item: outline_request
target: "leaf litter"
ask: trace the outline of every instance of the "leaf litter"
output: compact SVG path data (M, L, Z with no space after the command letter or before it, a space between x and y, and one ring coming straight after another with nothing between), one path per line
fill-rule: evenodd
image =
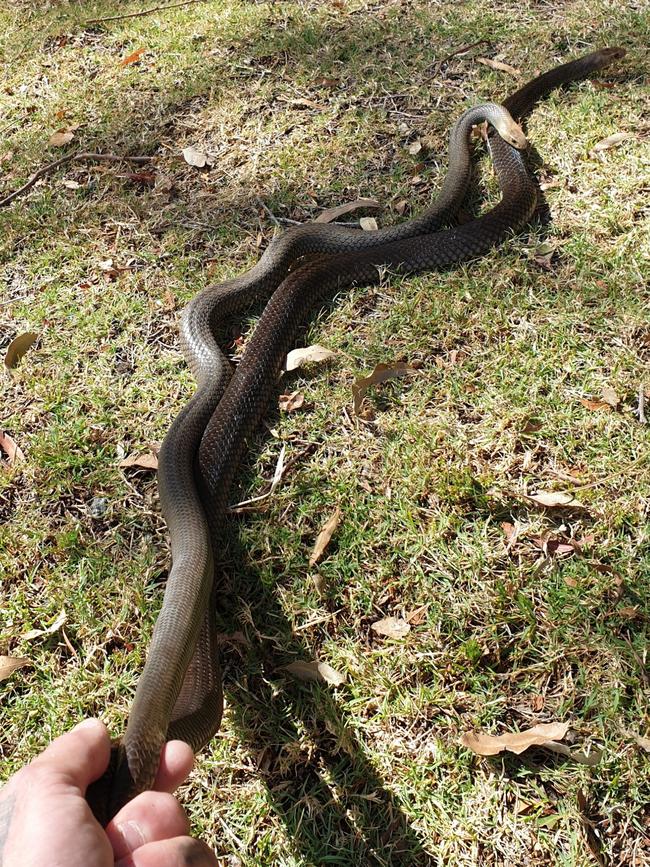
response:
M287 372L298 369L310 363L323 362L335 357L336 353L331 350L317 344L292 350L287 354L284 365L284 370Z
M379 635L399 639L404 638L411 630L411 625L407 620L395 617L388 617L371 624L372 630Z
M354 411L357 416L363 416L363 401L367 392L370 387L384 382L390 379L404 377L412 372L416 369L405 362L397 362L392 364L378 363L372 372L368 377L358 377L352 387Z
M320 531L309 559L309 567L316 565L324 555L326 549L330 542L332 537L340 522L341 514L341 510L338 506Z
M4 452L7 456L6 463L11 466L25 461L25 455L12 437L0 429L0 450ZM2 463L1 456L0 457L0 463Z
M285 672L298 680L308 682L324 682L337 687L346 681L346 676L335 669L328 664L317 660L311 661L297 661L281 667L276 670Z
M11 657L3 655L0 655L0 681L5 680L11 676L16 670L31 664L31 659L24 657Z

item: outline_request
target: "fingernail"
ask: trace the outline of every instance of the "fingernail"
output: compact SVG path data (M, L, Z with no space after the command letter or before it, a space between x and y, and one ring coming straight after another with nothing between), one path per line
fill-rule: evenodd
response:
M88 718L77 724L73 729L73 731L76 731L92 727L96 727L99 721L94 718Z
M116 848L114 844L114 849L118 849L122 854L131 853L146 843L147 841L139 823L133 820L116 824L115 829L120 836L122 845Z

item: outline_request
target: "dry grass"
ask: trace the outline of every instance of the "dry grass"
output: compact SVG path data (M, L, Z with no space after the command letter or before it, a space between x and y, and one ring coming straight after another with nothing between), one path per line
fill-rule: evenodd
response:
M194 822L228 864L302 866L316 864L586 865L599 861L638 867L650 863L648 758L634 736L648 736L649 429L636 416L639 385L649 386L648 261L647 9L640 3L571 2L560 4L425 3L421 0L243 3L222 0L108 24L86 26L85 19L121 8L110 4L13 4L0 11L7 76L0 97L4 192L61 152L46 145L53 130L78 124L74 140L82 149L154 155L157 184L145 187L120 167L74 165L50 176L0 216L4 281L0 310L1 346L29 328L42 337L4 387L3 426L26 452L25 464L0 470L0 652L31 657L33 664L0 685L4 775L85 714L100 714L116 732L123 725L166 576L168 550L152 474L119 468L119 457L156 443L193 388L176 343L176 311L204 285L249 268L274 230L260 199L280 218L311 219L320 208L370 194L387 204L381 222L395 221L401 199L414 214L436 194L450 123L470 104L511 92L514 79L476 63L477 54L502 57L528 78L538 70L605 43L625 45L629 57L600 84L588 81L544 101L528 123L551 215L482 260L453 272L407 280L387 275L381 286L342 294L315 317L302 338L336 350L335 363L292 375L283 388L305 392L307 411L269 415L269 428L252 444L234 499L266 490L282 444L299 459L281 486L259 509L232 519L218 568L226 591L222 625L228 708L221 734L201 757L184 797ZM460 733L474 727L500 733L551 720L568 720L575 748L604 751L594 769L539 750L517 757L478 759L459 745ZM417 362L418 372L369 395L374 419L362 422L351 413L351 383L379 361ZM340 689L293 683L277 669L288 662L318 656L348 676ZM523 494L571 487L575 478L583 510L537 510ZM370 628L374 620L424 609L405 640L380 639ZM336 504L343 520L318 570L307 566L311 545ZM197 172L179 157L188 144L210 153L213 168ZM580 400L598 399L606 386L621 398L620 411L590 410ZM588 541L572 555L541 547L545 535ZM20 636L53 622L63 607L68 617L62 631L28 641ZM593 157L593 144L621 129L632 135L619 146ZM536 264L533 253L544 239L557 248L549 271ZM437 63L459 47L484 38L489 44ZM408 143L426 135L428 154L409 155ZM146 47L140 63L120 68L119 59ZM517 539L508 545L502 523L517 527ZM495 187L486 171L487 202L494 201Z

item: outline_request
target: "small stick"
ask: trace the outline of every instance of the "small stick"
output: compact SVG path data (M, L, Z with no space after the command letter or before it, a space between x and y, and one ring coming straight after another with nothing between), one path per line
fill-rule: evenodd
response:
M489 44L489 39L482 38L473 43L461 46L461 47L455 50L440 60L435 61L431 66L440 66L459 54L465 53L466 52L473 48L483 44Z
M151 161L152 157L140 156L124 156L112 154L104 154L84 152L65 156L43 167L33 174L23 186L1 199L0 200L0 207L4 207L29 190L41 177L60 166L73 161L87 161L130 162L138 164L143 164Z
M167 5L158 6L137 12L114 16L91 19L86 19L85 24L93 24L120 20L146 16L151 13L195 4L209 1L207 0L183 0L183 2L179 2Z
M641 424L646 424L645 407L645 401L644 384L642 381L639 385L638 396L638 414L639 420Z
M256 200L257 202L267 214L275 225L281 228L281 224L278 219L268 207L260 197L256 196Z

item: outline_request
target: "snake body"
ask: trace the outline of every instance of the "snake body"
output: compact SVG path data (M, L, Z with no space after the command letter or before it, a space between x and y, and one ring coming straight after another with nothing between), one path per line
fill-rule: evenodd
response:
M186 306L181 319L181 345L199 388L172 423L159 455L159 485L162 511L168 523L172 549L172 567L144 669L139 682L124 737L115 752L111 776L104 781L108 793L102 811L108 819L130 798L153 784L164 740L180 737L198 751L219 727L222 709L221 681L214 628L213 562L211 540L223 521L230 487L248 435L256 428L274 391L283 358L312 307L323 296L347 285L376 283L381 265L407 274L439 269L479 256L526 224L537 204L537 186L529 174L520 149L526 141L513 119L527 113L535 102L556 87L596 72L624 54L623 49L604 49L555 68L533 80L505 100L503 108L491 103L466 112L455 126L450 139L450 168L437 202L420 217L398 226L367 233L335 226L311 224L295 228L273 240L260 262L242 277L203 290ZM499 134L490 135L489 146L502 193L501 202L486 215L460 226L437 232L457 211L469 183L469 135L472 125L486 119ZM255 296L272 293L234 375L214 340L214 326L224 315L242 308Z

